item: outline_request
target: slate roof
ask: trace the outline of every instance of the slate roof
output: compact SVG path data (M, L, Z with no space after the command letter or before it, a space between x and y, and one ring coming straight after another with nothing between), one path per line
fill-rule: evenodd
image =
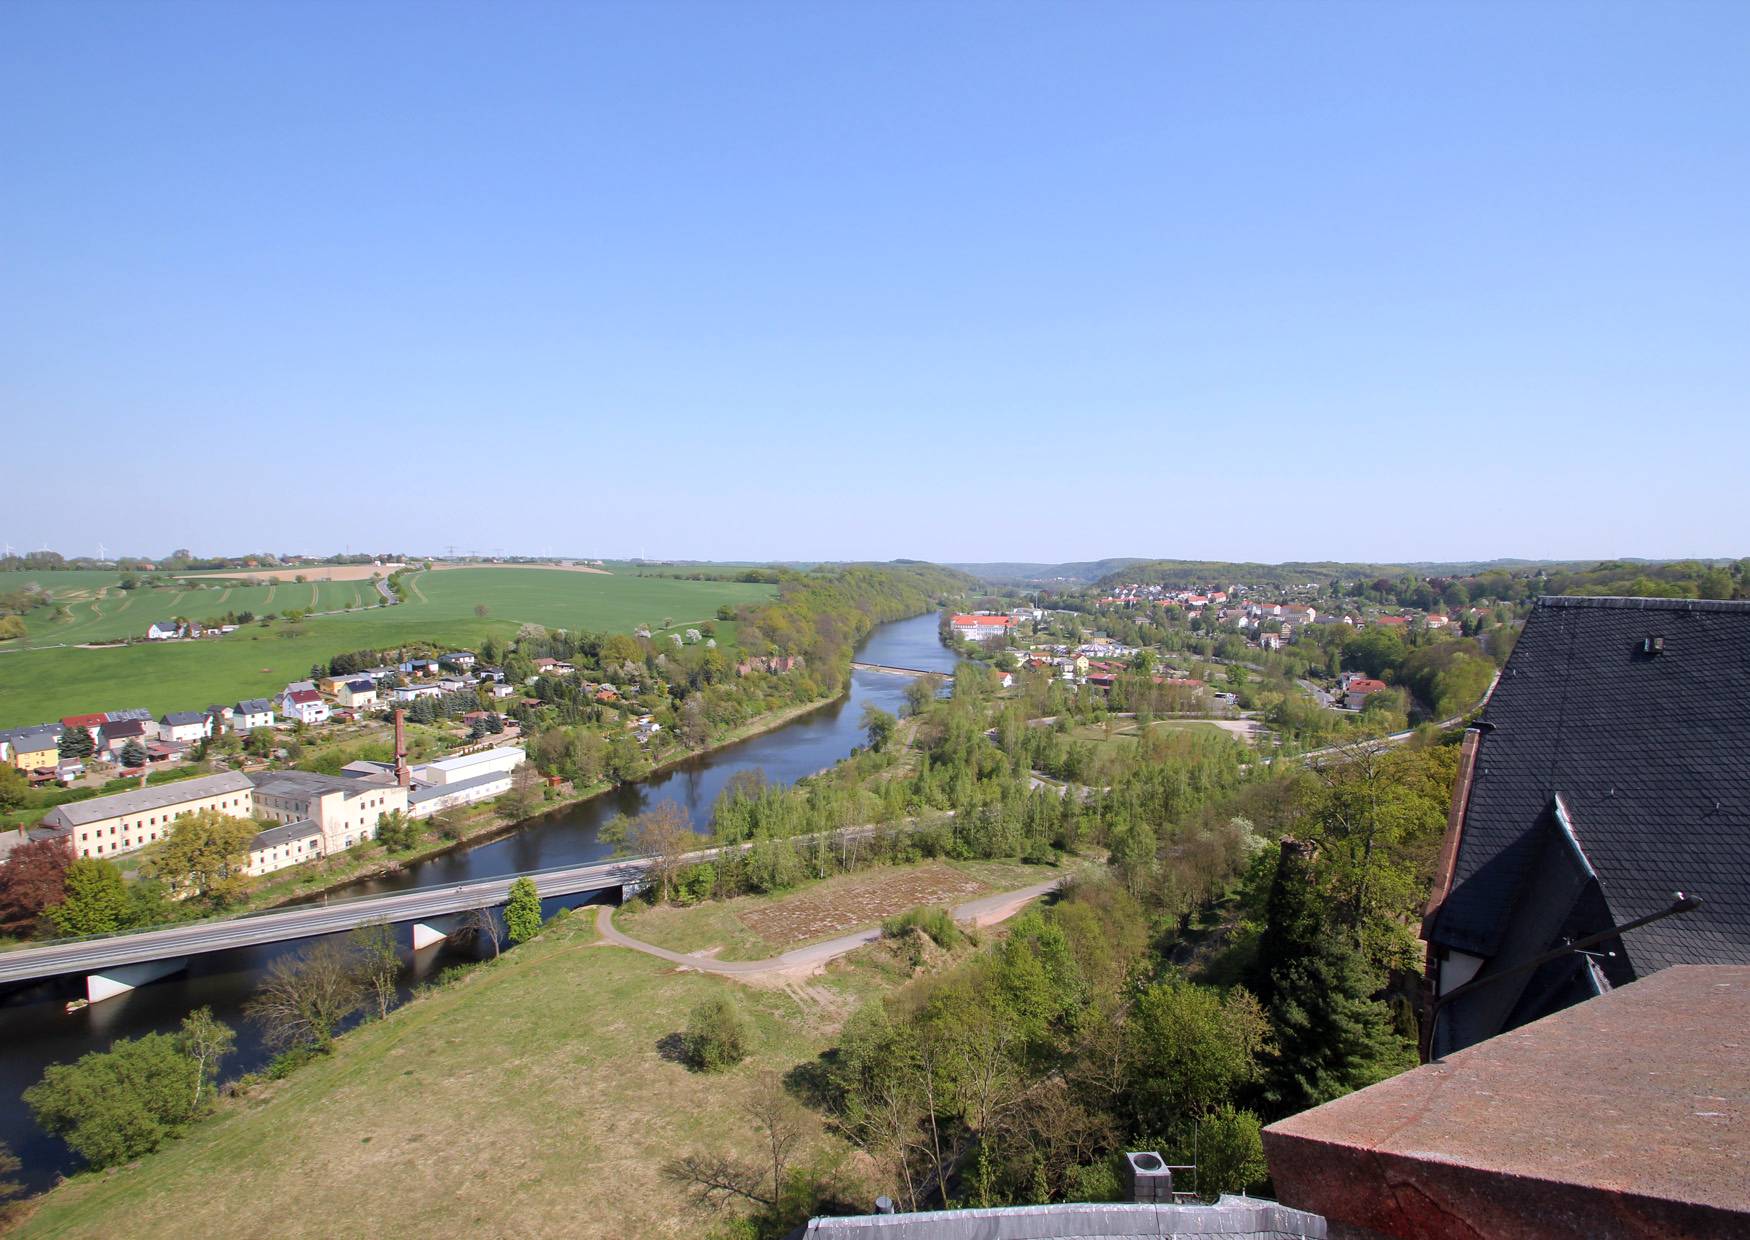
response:
M114 817L170 807L194 800L235 792L250 791L254 786L248 777L236 772L225 772L64 804L55 808L42 820L46 825L70 827Z
M124 739L136 737L144 737L146 729L145 721L134 719L107 722L102 729L103 736L108 740Z
M267 713L272 713L274 706L267 698L256 698L239 701L235 706L236 713L249 715Z
M425 786L416 786L409 792L409 805L415 805L496 782L506 781L510 778L508 772L500 771L494 771L481 775L451 783Z
M1484 726L1449 895L1428 921L1427 936L1434 943L1488 958L1501 951L1512 930L1520 897L1547 881L1552 832L1571 831L1606 903L1603 929L1668 907L1677 889L1703 898L1702 908L1629 933L1624 964L1637 977L1676 964L1750 964L1750 602L1614 598L1552 597L1539 600L1480 720ZM1662 638L1662 649L1646 650L1648 638Z
M254 837L250 845L250 850L262 850L279 846L312 837L320 838L322 831L311 819L301 819L290 823L286 823L265 829Z
M207 717L203 712L171 712L164 715L161 722L171 726L199 725L204 723Z

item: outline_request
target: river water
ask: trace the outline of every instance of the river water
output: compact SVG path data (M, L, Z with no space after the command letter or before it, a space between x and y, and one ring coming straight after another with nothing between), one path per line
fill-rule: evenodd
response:
M759 768L770 782L788 783L831 766L865 740L860 721L866 704L898 714L909 678L885 673L856 671L849 695L756 737L687 760L655 776L588 801L536 817L510 835L409 865L396 875L354 883L336 893L351 896L435 886L602 859L612 852L598 837L600 826L618 814L632 815L668 799L684 805L697 829L707 830L715 798L738 772ZM204 1005L238 1031L237 1051L223 1066L227 1078L261 1067L271 1055L241 1010L270 962L313 941L308 939L193 957L185 972L73 1013L64 1011L66 1000L83 995L83 978L60 979L0 996L0 1137L24 1162L23 1178L31 1189L44 1187L79 1163L63 1143L39 1130L20 1097L49 1064L107 1048L114 1039L176 1029L187 1012ZM878 626L858 650L859 662L951 672L956 659L938 640L935 614ZM471 950L445 943L411 955L403 972L404 992L450 965L474 958ZM547 901L547 912L582 900Z

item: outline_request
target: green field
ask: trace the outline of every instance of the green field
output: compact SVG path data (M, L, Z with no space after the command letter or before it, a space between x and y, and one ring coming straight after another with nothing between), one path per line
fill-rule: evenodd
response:
M226 588L95 593L119 575L87 572L0 575L0 592L31 580L49 589L74 612L74 620L53 627L55 648L27 648L52 613L44 608L26 618L34 638L0 645L0 728L79 713L142 706L159 713L274 692L338 652L424 641L461 648L474 646L488 634L509 638L525 623L588 631L628 631L642 624L695 623L711 618L719 606L764 600L774 593L769 586L730 582L700 582L521 568L479 568L420 573L411 577L407 603L266 626L252 625L223 638L99 649L77 649L77 643L115 635L106 624L140 636L151 621L179 614L199 618L231 609L280 612L312 603L342 605L371 589L369 581L292 584Z

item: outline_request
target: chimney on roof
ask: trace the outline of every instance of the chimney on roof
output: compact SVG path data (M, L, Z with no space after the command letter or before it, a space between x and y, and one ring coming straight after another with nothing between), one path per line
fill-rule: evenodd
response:
M1174 1204L1172 1171L1157 1152L1150 1151L1126 1152L1123 1171L1124 1185L1128 1200L1138 1203L1153 1203Z
M410 787L410 772L406 760L407 755L404 724L405 712L402 708L394 711L395 773L397 784L404 789Z

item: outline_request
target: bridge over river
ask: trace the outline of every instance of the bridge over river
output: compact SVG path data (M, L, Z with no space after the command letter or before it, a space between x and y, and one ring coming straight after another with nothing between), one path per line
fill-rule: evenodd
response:
M542 899L612 891L622 900L641 888L657 858L645 856L507 875L462 883L419 888L410 891L277 909L259 913L107 936L65 941L0 953L0 985L85 973L88 1001L95 1003L180 971L191 956L352 930L371 923L410 924L412 946L415 952L441 941L458 927L462 914L506 904L510 887L519 877L530 877ZM742 843L692 850L674 861L690 865L748 849L752 844ZM824 833L844 841L867 839L878 828L862 824Z
M460 914L506 903L510 886L520 875L508 876L384 895L279 909L246 916L178 925L113 936L61 942L0 953L0 984L31 981L68 974L87 973L87 996L94 1003L182 969L189 956L350 930L373 922L412 923L412 944L416 951L439 941L455 929ZM631 858L529 873L541 897L548 898L618 889L623 894L640 886L652 861L648 858ZM693 855L701 859L716 854L714 848Z

